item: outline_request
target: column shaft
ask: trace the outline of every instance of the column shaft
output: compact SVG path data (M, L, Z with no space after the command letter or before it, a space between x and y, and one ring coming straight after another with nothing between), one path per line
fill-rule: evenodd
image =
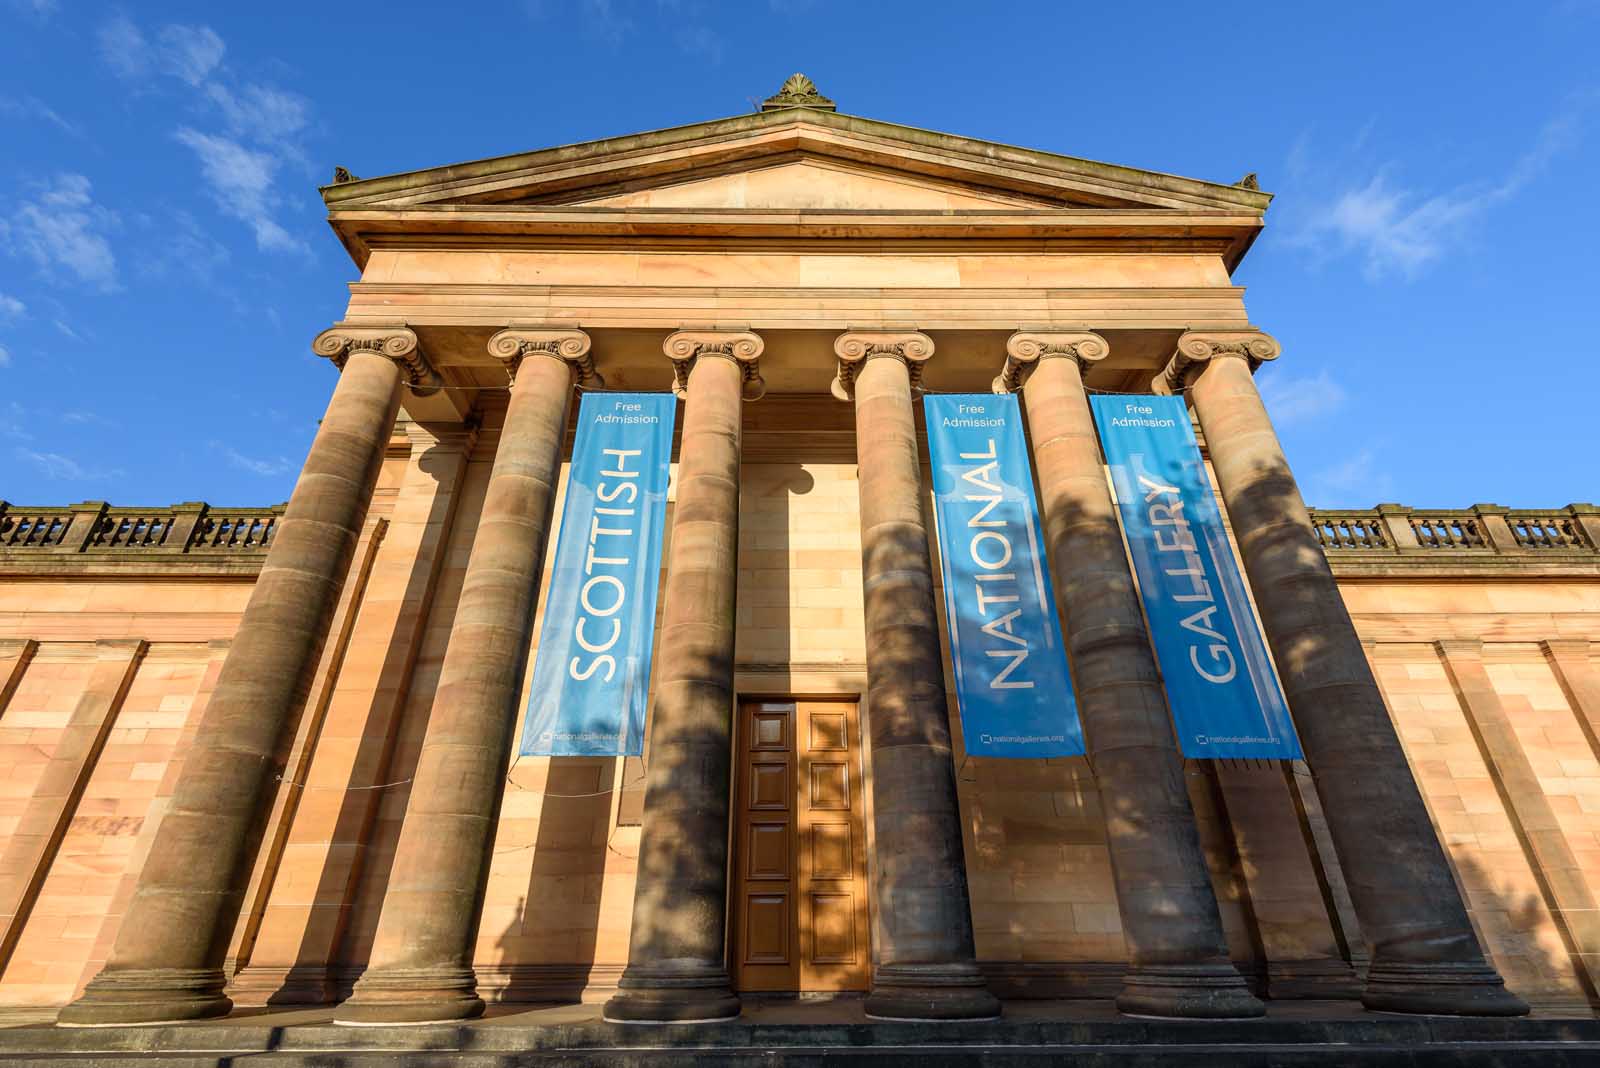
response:
M735 632L743 367L731 356L701 351L689 372L680 448L676 498L659 642L646 786L628 964L603 1015L619 1022L703 1021L733 1018L741 1011L726 968L725 943Z
M897 355L867 355L854 376L868 683L867 713L870 735L877 870L874 888L880 955L866 1007L869 1015L888 1018L943 1019L994 1017L1001 1010L977 971L928 541L922 506L922 482L908 365Z
M184 763L182 775L143 868L107 966L60 1016L62 1023L100 1025L200 1018L225 1014L232 1004L223 994L223 961L249 876L286 742L307 692L334 603L355 546L398 409L400 370L389 356L366 350L351 351L245 611L217 685Z
M1312 769L1361 926L1374 951L1363 1000L1369 1008L1398 1012L1504 1015L1527 1012L1485 959L1357 635L1256 388L1247 359L1219 346L1204 355L1205 365L1192 380L1191 396L1308 762Z
M1259 1016L1264 1010L1232 963L1210 876L1197 833L1182 766L1098 448L1098 440L1076 358L1046 354L1025 384L1024 393L1053 575L1064 611L1078 705L1106 819L1107 839L1131 969L1117 1003L1122 1011L1144 1015L1208 1017Z
M557 355L529 355L517 370L417 766L368 968L336 1015L339 1022L366 1023L447 1021L477 1016L485 1006L477 995L472 960L532 628L571 395L573 368Z

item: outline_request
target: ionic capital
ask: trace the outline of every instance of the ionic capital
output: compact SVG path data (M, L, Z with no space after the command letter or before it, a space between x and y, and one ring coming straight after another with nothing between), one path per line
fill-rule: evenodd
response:
M724 358L732 361L741 369L743 398L748 401L759 400L765 393L765 383L760 373L759 359L764 349L764 342L757 334L747 331L726 331L711 329L682 329L668 336L663 345L665 355L671 360L674 370L673 390L680 399L687 399L689 375L696 361L703 357Z
M1175 352L1164 369L1152 380L1152 391L1158 394L1177 394L1186 389L1214 358L1237 358L1245 360L1253 373L1263 362L1276 359L1281 352L1281 345L1269 335L1256 331L1185 332L1179 339Z
M837 361L836 375L831 385L831 392L839 400L852 400L854 392L854 380L860 368L866 361L876 358L891 358L899 360L907 366L911 387L915 390L921 388L922 365L933 356L935 346L929 335L913 330L852 330L837 336L834 345Z
M513 384L520 364L529 357L546 357L570 364L577 372L579 385L586 388L604 388L604 378L596 371L591 351L591 340L588 334L575 328L555 328L539 325L513 325L494 334L487 346L489 354L503 362Z
M1007 357L1001 374L993 380L992 389L996 394L1016 391L1022 386L1039 360L1052 358L1067 358L1077 363L1081 371L1087 371L1090 366L1109 356L1109 345L1102 336L1086 330L1049 331L1024 331L1012 334L1006 345Z
M437 371L419 348L416 334L404 324L352 324L341 322L319 334L312 342L312 349L318 355L331 359L341 371L352 353L365 352L383 356L392 360L398 365L409 388L418 396L427 396L437 392L444 382Z

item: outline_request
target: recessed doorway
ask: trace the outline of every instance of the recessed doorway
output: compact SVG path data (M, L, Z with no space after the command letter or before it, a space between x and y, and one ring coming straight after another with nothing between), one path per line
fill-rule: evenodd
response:
M855 700L742 700L739 706L739 757L735 801L737 831L734 841L733 977L740 992L843 992L869 988L870 952L859 723Z

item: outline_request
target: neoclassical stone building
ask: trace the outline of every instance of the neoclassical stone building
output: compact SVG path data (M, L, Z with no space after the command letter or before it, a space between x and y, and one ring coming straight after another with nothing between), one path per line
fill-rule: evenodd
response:
M1600 966L1600 508L1306 511L1251 378L1281 347L1250 319L1231 275L1264 225L1268 193L846 117L798 75L754 115L368 180L341 170L322 194L357 273L344 319L315 334L333 396L290 502L273 508L0 505L0 1004L57 1008L67 1024L139 1023L221 1016L233 1005L330 1005L348 1023L469 1019L487 1002L602 1001L614 1021L722 1020L759 993L866 993L869 1015L905 1019L988 1018L1005 998L1112 998L1124 1012L1176 1017L1258 1016L1263 1001L1344 1000L1402 1013L1509 1015L1533 1006L1588 1013ZM576 393L608 388L675 391L681 397L645 758L515 758ZM1292 764L1184 760L1177 751L1085 400L1092 389L1185 394L1191 405L1307 758ZM1089 757L1032 762L967 758L950 688L917 390L1020 392Z

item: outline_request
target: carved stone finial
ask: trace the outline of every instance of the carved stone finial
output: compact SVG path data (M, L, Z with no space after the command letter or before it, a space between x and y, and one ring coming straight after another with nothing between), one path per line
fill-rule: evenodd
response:
M514 384L518 368L526 357L545 356L571 364L577 373L579 387L593 389L604 388L604 378L596 371L593 357L590 352L591 342L589 335L575 328L556 328L539 324L522 325L514 324L492 336L487 346L489 354L506 363L509 378Z
M1234 183L1235 187L1253 191L1259 191L1260 187L1256 172L1250 172L1237 182Z
M808 108L817 110L836 111L836 105L834 101L821 95L816 86L809 77L801 73L795 73L786 80L778 92L765 100L761 106L762 112L798 108Z
M1273 337L1257 331L1207 331L1185 333L1180 337L1173 355L1166 366L1152 381L1152 391L1158 394L1175 395L1186 389L1214 358L1238 358L1246 360L1252 373L1264 362L1275 359L1281 354L1281 346Z
M1081 370L1086 371L1090 365L1106 358L1110 347L1103 337L1085 329L1055 331L1019 331L1009 338L1006 345L1007 357L1001 374L994 379L991 388L996 394L1014 392L1022 386L1039 360L1047 358L1067 358L1075 360Z
M759 359L764 349L764 341L756 334L748 331L683 329L673 333L664 342L663 349L674 368L674 391L679 399L687 399L689 375L697 359L703 356L727 358L739 365L743 374L742 390L745 401L759 400L765 394L765 382L759 371Z
M404 324L352 324L341 322L322 332L313 340L312 347L316 354L331 359L342 371L350 355L355 352L369 352L389 358L398 364L408 387L418 396L427 396L438 392L443 383L441 376L419 348L416 334Z
M834 349L838 360L835 377L830 388L834 398L844 401L853 399L855 377L860 365L873 358L896 358L906 364L912 390L921 390L922 365L934 355L934 342L927 334L913 330L853 330L842 334L835 340Z
M349 170L341 166L335 166L332 184L336 185L345 184L362 180L357 176L353 175Z

